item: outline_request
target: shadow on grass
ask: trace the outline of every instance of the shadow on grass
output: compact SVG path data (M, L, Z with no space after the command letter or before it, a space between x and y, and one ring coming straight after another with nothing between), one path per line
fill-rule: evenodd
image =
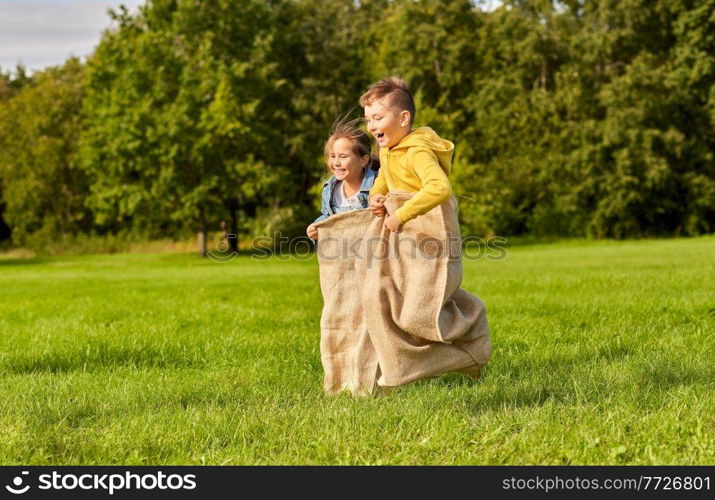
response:
M207 362L200 349L192 354L172 348L160 349L152 346L140 347L128 347L100 345L89 349L81 347L73 351L55 352L32 356L8 356L0 366L0 373L20 374L37 373L64 373L76 371L91 372L102 369L118 367L153 368L196 368L205 366Z
M627 346L621 345L611 347L607 346L561 359L550 358L546 363L512 363L509 373L499 372L488 365L479 381L473 381L464 374L453 373L413 383L415 387L438 387L450 390L467 391L467 405L461 408L469 413L510 409L542 407L549 403L560 405L600 405L614 400L647 399L658 405L662 404L661 398L653 398L653 389L658 393L664 393L676 387L698 384L707 385L715 378L715 367L702 365L692 366L682 363L647 365L635 360L625 367L629 376L615 383L599 366L606 367L612 362L619 363L633 354Z
M28 258L4 258L0 257L0 267L7 266L22 266L27 265L42 264L48 262L47 258L36 257Z
M574 369L595 361L600 363L621 361L626 359L634 354L634 350L630 347L624 344L617 344L615 345L603 345L580 350L576 353L567 353L560 355L554 355L545 363L549 366L553 366L555 370L567 373Z
M192 260L192 259L209 262L218 263L230 262L235 258L249 257L253 255L261 256L261 253L255 250L249 249L238 249L240 250L229 252L209 251L209 256L204 257L199 255L196 251L163 253L151 254L147 253L142 255L156 255L160 260L169 262L176 261ZM126 255L131 255L133 254L127 251Z
M494 390L493 384L490 388L490 379L489 370L485 369L480 379L476 381L461 373L449 373L435 378L419 381L412 383L417 388L438 387L450 390L469 390L466 400L467 404L463 409L472 414L476 410L480 413L484 411L496 411L503 410L505 406L512 408L541 407L549 401L563 401L572 395L573 391L565 387L550 387L546 385L539 387L522 387L510 386Z
M638 383L642 386L649 385L660 390L666 390L679 386L697 384L708 384L715 380L715 370L712 366L708 367L695 367L689 366L679 363L673 363L669 364L660 364L652 366L641 366L638 371Z
M452 372L432 378L417 381L412 384L417 387L424 386L436 386L448 388L470 387L479 385L481 383L482 379L475 381L465 374L456 372Z

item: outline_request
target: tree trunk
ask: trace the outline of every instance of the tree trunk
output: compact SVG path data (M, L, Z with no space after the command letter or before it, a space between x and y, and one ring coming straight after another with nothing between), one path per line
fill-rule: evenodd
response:
M199 229L197 236L198 249L198 253L200 257L205 257L207 256L206 227L206 219L203 210L200 210Z
M230 217L229 234L227 238L229 244L229 248L231 252L238 252L238 223L237 208L233 205L230 210Z
M7 225L2 216L3 207L0 205L0 242L5 240L9 240L11 236L11 228Z

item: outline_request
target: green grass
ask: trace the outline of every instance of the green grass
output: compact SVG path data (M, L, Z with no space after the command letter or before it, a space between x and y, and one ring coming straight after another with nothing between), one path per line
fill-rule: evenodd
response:
M225 265L187 255L113 255L0 261L0 464L711 464L715 463L715 237L692 239L588 242L578 241L511 248L505 261L465 261L464 287L486 301L492 332L493 356L483 379L476 384L457 374L411 384L390 395L364 399L323 396L318 342L321 301L316 260L256 261L245 255Z

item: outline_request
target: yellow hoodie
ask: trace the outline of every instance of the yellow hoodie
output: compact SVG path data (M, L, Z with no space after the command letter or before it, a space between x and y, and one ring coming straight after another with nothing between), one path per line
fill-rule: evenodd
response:
M429 127L420 127L403 137L399 143L391 148L381 148L380 153L381 168L369 195L379 194L385 195L389 191L417 192L414 196L395 212L401 223L405 223L441 204L451 196L452 192L448 176L450 172L454 145L451 141L442 139Z

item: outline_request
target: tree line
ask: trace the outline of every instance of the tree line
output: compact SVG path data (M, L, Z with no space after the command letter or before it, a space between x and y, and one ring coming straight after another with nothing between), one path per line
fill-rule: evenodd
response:
M497 10L485 11L480 1L464 0L221 0L150 0L135 14L122 7L110 13L112 21L94 52L83 62L76 59L29 75L21 68L0 72L0 237L17 245L41 246L83 235L176 239L190 231L207 232L226 220L229 232L246 235L301 234L319 207L320 182L326 174L321 152L330 125L341 114L360 116L357 99L370 83L388 75L399 74L409 82L417 101L416 125L428 125L457 144L452 179L464 234L611 237L617 238L668 235L696 235L714 231L715 220L715 0L506 0Z

